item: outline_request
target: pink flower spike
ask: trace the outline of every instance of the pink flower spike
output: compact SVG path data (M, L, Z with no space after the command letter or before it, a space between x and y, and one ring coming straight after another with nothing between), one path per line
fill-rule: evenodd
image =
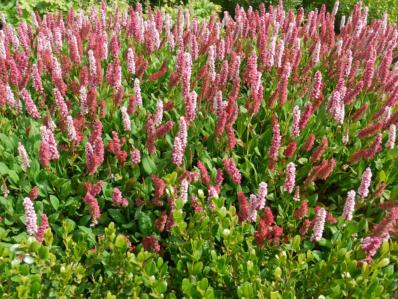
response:
M180 197L182 200L184 204L188 201L188 199L189 183L187 179L183 179L181 182L180 189Z
M321 42L320 39L316 44L314 49L312 53L312 61L315 66L318 62L319 62L320 58Z
M183 159L184 152L183 149L183 145L180 138L177 135L174 140L172 156L172 162L177 166L181 166Z
M159 126L161 123L163 118L164 108L163 101L161 100L160 99L157 103L156 107L156 111L153 117L155 126Z
M300 130L299 125L301 116L301 112L299 107L297 106L295 106L293 110L293 122L291 128L291 133L293 137L295 137L299 136Z
M294 189L295 183L295 177L296 167L294 163L292 162L290 162L287 166L285 183L284 184L284 190L288 192L288 193L292 193Z
M78 140L76 131L72 117L69 114L67 117L67 126L68 138L72 141L76 141Z
M368 166L364 172L362 176L362 178L360 186L358 190L358 195L363 199L367 197L369 193L369 188L371 183L372 173L370 168Z
M142 106L143 102L142 101L141 91L140 82L138 78L135 78L134 83L135 101L136 106Z
M128 205L128 201L123 197L121 192L119 188L114 188L113 190L112 201L114 205L122 207L127 207Z
M33 64L32 69L32 82L35 89L35 90L41 94L44 94L44 89L42 83L41 76L39 72L37 64Z
M315 73L313 86L311 92L311 98L315 99L313 100L318 100L321 98L322 92L322 82L323 84L322 73L319 71L318 71Z
M311 239L312 241L316 241L317 242L321 240L323 234L326 217L327 214L325 209L320 207L316 213L316 216L314 222L313 233Z
M197 93L194 91L192 91L187 98L186 101L185 106L186 104L186 117L185 115L187 122L189 122L190 123L194 121L196 115L197 101Z
M228 159L224 159L223 162L225 169L228 174L233 182L236 184L240 184L241 182L241 175L237 167L236 166L235 162L232 157Z
M263 209L265 207L267 194L268 190L268 186L267 183L263 182L262 181L259 185L259 188L257 198L257 202L256 209L259 210Z
M398 207L393 207L383 219L377 224L373 227L372 232L372 236L377 237L383 238L383 240L388 240L390 237L390 232L393 231L398 223Z
M25 220L27 232L28 234L32 235L36 234L38 229L37 226L37 218L32 201L29 197L25 197L23 202L25 213Z
M137 149L133 149L131 152L131 160L133 164L139 164L141 160L141 154L139 150Z
M238 212L239 222L241 222L249 220L250 212L250 207L249 202L248 202L246 197L243 192L238 192L238 202L239 210Z
M207 63L209 71L208 72L212 81L214 81L216 77L215 64L215 60L216 52L215 45L211 45L209 48L208 53Z
M6 100L9 106L11 107L15 107L16 105L15 97L10 86L8 84L5 86L6 90Z
M130 117L127 111L127 108L125 107L121 107L120 109L122 117L123 127L126 132L132 131L131 130L131 124Z
M356 192L352 190L348 192L345 204L343 211L343 215L342 216L344 220L348 221L352 220L354 208L355 208L355 200Z
M25 89L24 88L21 92L21 96L25 102L26 110L31 117L35 119L36 119L40 118L40 115L36 106L31 97L30 93Z
M132 49L130 48L128 48L127 53L127 64L128 72L133 75L134 75L136 70L135 63L134 53Z
M19 156L22 162L22 168L25 172L30 166L30 164L29 157L23 144L19 142L18 145L18 150Z
M294 218L297 219L302 219L307 216L308 210L308 202L304 200L301 204L300 207L297 208L294 213Z
M44 240L44 235L45 231L49 228L47 215L46 214L42 214L41 217L41 223L38 229L36 236L36 240L40 243L42 243Z
M180 138L183 148L183 150L184 152L187 144L187 137L188 139L187 132L187 124L185 118L186 117L180 117L179 125L179 129L178 136Z
M87 88L85 86L81 86L80 89L79 93L80 105L80 112L84 115L88 113L87 93Z
M278 156L278 152L280 147L281 139L280 129L278 119L275 117L273 117L272 122L272 140L270 149L269 154L271 160L276 161Z
M390 149L394 149L396 140L396 126L395 124L391 124L389 128L388 141L387 139L386 147Z
M97 156L95 155L94 150L91 144L88 142L85 147L86 159L86 166L90 175L95 173L98 166Z
M249 211L248 220L252 222L255 222L257 217L257 211L256 207L258 200L256 195L252 194L250 196L249 207Z
M378 249L379 249L383 242L383 239L379 237L368 237L364 239L363 239L361 243L362 245L362 249L367 255L366 259L364 260L368 263L372 261L372 257L376 254Z
M40 127L41 133L41 140L42 144L46 144L48 148L49 158L51 160L58 160L59 158L59 153L57 149L57 146L54 135L51 129L45 126Z
M84 198L84 202L89 206L90 214L92 218L92 224L95 225L96 225L98 220L100 217L100 209L96 198L89 192L87 192Z
M56 103L57 106L60 112L62 118L65 119L69 114L69 110L67 106L61 93L58 88L54 88L54 95Z
M97 79L97 62L92 49L91 48L88 52L89 63L90 75L90 80L93 85L96 85Z

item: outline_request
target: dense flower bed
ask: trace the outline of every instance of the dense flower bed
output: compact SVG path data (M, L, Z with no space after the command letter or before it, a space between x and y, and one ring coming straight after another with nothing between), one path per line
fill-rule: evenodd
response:
M398 115L398 68L396 63L398 38L397 28L383 19L368 24L366 10L357 4L352 15L340 24L340 34L335 34L337 3L333 12L285 12L282 5L256 11L237 8L234 20L226 13L221 21L215 16L202 23L181 9L175 21L159 10L143 13L141 5L106 16L106 6L99 11L91 10L86 14L71 10L64 19L61 14L33 15L32 24L20 22L17 28L5 24L0 32L0 171L3 194L0 198L1 267L4 271L0 293L7 295L17 292L22 297L40 293L57 296L61 290L68 296L161 296L214 297L301 296L331 295L382 296L397 293L397 279L393 276L398 246L396 241L398 214L398 151L395 144ZM325 282L311 281L327 268ZM17 273L11 283L5 282Z

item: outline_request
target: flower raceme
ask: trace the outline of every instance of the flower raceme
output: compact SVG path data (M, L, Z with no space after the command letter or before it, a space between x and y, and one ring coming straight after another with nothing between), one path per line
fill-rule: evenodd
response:
M44 240L44 234L46 230L47 230L49 226L48 222L48 218L46 214L42 214L41 219L41 223L38 229L36 236L36 240L40 243L42 243Z
M22 162L22 167L24 171L28 171L27 170L30 166L30 162L29 157L24 146L24 145L19 142L18 145L18 150L19 156Z
M362 176L361 183L358 190L358 194L362 199L367 197L369 193L369 188L371 183L372 173L370 168L368 166L364 172Z
M177 166L181 166L181 165L183 161L183 157L187 143L187 125L184 117L181 117L180 120L179 127L179 131L177 135L174 140L172 157L173 163Z
M392 232L398 223L398 207L393 207L387 215L382 219L380 223L376 224L372 229L371 236L367 237L362 240L362 249L367 255L365 259L368 263L372 261L372 257L376 254L382 243L390 238L390 232Z
M284 186L284 190L289 193L292 193L295 185L296 167L296 165L292 162L290 162L287 166L286 173L286 177Z
M236 166L235 161L232 159L234 158L229 158L223 160L224 167L226 171L234 184L240 184L241 182L241 175L237 167Z
M113 190L112 201L114 205L123 207L127 207L128 205L128 201L123 197L121 192L119 188L114 188Z
M55 137L52 130L46 126L42 126L40 129L41 133L40 157L40 163L41 161L42 165L46 167L49 166L50 161L53 160L58 160L59 158L59 153L57 148L57 144L55 140Z
M307 201L303 201L300 206L300 207L295 210L294 214L294 218L299 219L303 219L306 215L307 217L308 207L308 203Z
M311 240L316 241L320 241L320 240L322 237L324 229L325 222L327 214L326 210L323 208L319 208L316 213L316 214L313 226L313 233L311 237Z
M293 137L297 137L299 134L300 130L299 125L301 116L301 112L299 107L297 106L296 105L293 109L293 121L291 129L291 133Z
M96 225L101 215L100 212L100 208L97 200L95 196L88 191L87 192L84 198L84 202L88 205L90 213L92 220L92 224L95 225Z
M352 190L348 192L345 204L344 206L343 215L342 215L344 220L348 220L348 221L352 220L354 208L355 208L355 200L356 192Z
M131 155L131 159L132 163L137 164L139 164L141 161L141 154L139 150L137 149L133 149L130 154Z
M271 146L269 152L269 158L270 156L269 163L269 167L272 171L274 168L274 166L278 156L278 152L280 147L281 141L281 136L279 124L277 117L273 117L272 120L272 139Z
M37 226L37 219L33 204L30 198L26 197L24 200L23 205L24 205L25 215L26 229L28 234L32 235L36 234L38 229Z

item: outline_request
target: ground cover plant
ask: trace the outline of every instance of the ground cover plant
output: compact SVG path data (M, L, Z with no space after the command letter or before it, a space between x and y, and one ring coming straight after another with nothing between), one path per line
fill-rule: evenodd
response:
M237 6L234 19L226 13L221 20L216 15L200 21L180 8L175 20L160 10L143 11L140 4L125 10L94 7L87 12L70 10L66 16L61 13L34 14L30 23L21 20L16 28L4 21L0 36L0 172L2 188L0 199L0 293L3 298L166 298L390 298L398 293L397 263L398 181L398 150L395 145L398 110L397 26L384 19L367 22L367 9L359 3L340 25L339 35L334 32L338 2L332 11L285 11L281 1L278 6L244 10Z

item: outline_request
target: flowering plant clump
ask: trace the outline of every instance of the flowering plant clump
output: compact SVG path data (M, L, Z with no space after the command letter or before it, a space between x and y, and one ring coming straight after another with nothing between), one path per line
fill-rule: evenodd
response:
M200 21L181 7L175 19L160 10L143 10L141 3L126 9L93 6L88 12L70 10L66 13L33 14L31 22L20 21L16 28L4 21L0 36L0 170L2 189L0 200L0 266L0 294L4 297L17 293L20 298L54 296L109 298L143 297L194 298L296 298L326 296L334 297L389 298L398 292L396 275L398 220L398 149L395 145L398 119L398 29L385 18L368 22L367 9L359 2L350 16L336 23L337 1L331 13L324 7L315 11L285 11L281 0L277 6L243 9L237 5L234 18L227 13Z

